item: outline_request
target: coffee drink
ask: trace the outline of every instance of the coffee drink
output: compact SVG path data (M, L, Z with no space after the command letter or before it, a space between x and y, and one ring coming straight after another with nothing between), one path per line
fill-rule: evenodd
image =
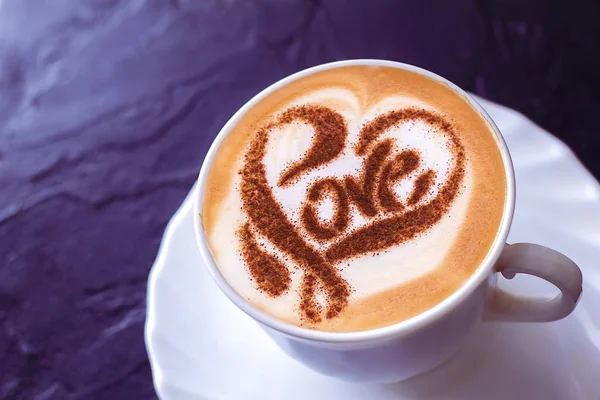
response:
M240 118L218 147L208 174L200 215L212 257L224 278L240 296L255 307L283 321L308 328L329 331L360 331L390 325L424 312L455 292L476 270L492 246L502 218L506 192L505 170L496 135L483 116L463 97L443 83L417 73L391 67L351 66L326 70L294 80L263 97Z

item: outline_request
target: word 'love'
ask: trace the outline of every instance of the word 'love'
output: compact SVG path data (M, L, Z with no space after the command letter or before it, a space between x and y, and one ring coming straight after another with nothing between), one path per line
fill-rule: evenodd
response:
M288 109L272 122L258 130L250 143L241 172L241 196L243 209L249 220L238 229L242 253L247 266L258 288L270 296L278 297L290 289L291 277L287 264L292 263L303 271L299 309L302 317L310 323L318 323L324 318L335 318L347 306L350 293L349 284L341 276L336 265L347 259L387 249L410 240L437 224L448 211L459 192L464 176L466 159L463 147L452 125L441 116L428 110L410 108L392 111L380 115L361 128L358 141L353 150L363 160L361 176L330 177L317 180L310 187L300 213L301 227L290 221L269 185L264 161L269 137L276 128L295 122L310 124L314 130L312 145L301 160L294 163L282 173L277 183L281 187L293 185L303 174L327 164L339 157L347 145L348 127L342 115L327 107L309 104ZM421 155L414 149L405 149L395 155L393 139L380 137L394 126L413 121L420 121L430 125L447 138L453 161L453 166L433 197L423 201L431 190L436 178L435 170L426 170L417 176L412 191L404 205L395 195L393 187L418 168ZM327 196L334 202L334 214L330 221L319 220L316 206ZM371 222L350 231L351 204ZM256 235L262 236L286 257L285 263L278 255L269 253L257 241ZM321 243L332 243L318 250L306 238L307 234ZM322 294L326 302L324 306L317 301L317 293Z

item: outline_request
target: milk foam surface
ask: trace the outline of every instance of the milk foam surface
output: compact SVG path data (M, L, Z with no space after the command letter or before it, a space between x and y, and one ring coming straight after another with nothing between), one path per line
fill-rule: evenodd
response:
M265 123L293 106L309 104L327 107L342 115L348 127L347 143L342 153L328 164L304 173L292 184L282 187L277 184L280 176L289 166L303 157L311 146L315 130L311 125L299 122L276 127L270 132L264 159L268 184L287 217L298 229L309 244L323 253L336 240L325 242L316 240L302 228L300 213L311 184L320 179L330 177L342 178L347 175L359 177L363 168L364 157L356 155L354 149L358 142L360 129L368 122L390 111L408 108L424 109L440 115L447 115L448 111L428 99L401 92L380 98L366 107L358 92L342 86L333 85L303 92L279 104L270 115L264 115ZM414 238L398 245L375 253L368 253L339 262L336 267L343 279L351 286L348 311L362 313L355 305L369 304L369 300L406 286L409 292L414 284L445 268L454 248L465 244L465 220L481 217L472 213L480 211L472 201L483 183L474 168L467 145L467 155L461 187L445 215L433 226ZM297 310L302 295L300 288L304 271L265 237L256 234L256 240L267 253L277 256L292 271L290 289L278 297L272 297L260 290L248 271L243 257L238 232L240 226L248 221L240 194L241 177L236 172L243 168L244 158L239 156L230 159L231 179L222 181L220 198L206 230L210 249L220 271L231 286L247 301L274 316L296 324L309 326ZM396 196L406 206L405 211L409 211L429 202L438 194L456 162L448 136L441 130L419 119L393 126L377 140L394 139L393 155L407 149L416 150L420 156L419 167L392 187ZM418 176L426 170L435 170L435 183L429 192L414 205L406 205L413 189ZM355 204L350 203L350 222L347 233L386 217L382 211L370 218L360 213ZM326 197L316 208L321 221L332 221L335 207L331 197ZM364 324L350 329L366 329L379 325L396 322L391 313L392 320ZM350 326L334 325L313 326L318 329L343 330ZM317 294L317 301L326 307L326 299L323 294ZM460 282L477 266L473 265L466 274L457 276ZM381 313L382 304L376 303L375 308ZM342 313L344 322L352 316ZM495 212L494 217L499 221L500 210ZM364 312L370 313L367 305ZM450 276L449 282L457 277Z

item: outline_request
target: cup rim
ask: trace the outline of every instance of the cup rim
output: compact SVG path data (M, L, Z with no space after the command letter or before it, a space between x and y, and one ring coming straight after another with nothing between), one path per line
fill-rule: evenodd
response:
M259 323L292 338L314 342L341 343L371 342L406 335L416 331L442 317L467 298L489 275L505 244L513 218L515 201L515 180L513 164L505 140L491 117L473 97L452 82L428 70L400 62L375 59L353 59L322 64L302 70L279 80L264 89L244 104L228 121L219 132L208 150L200 171L194 195L194 226L198 246L204 262L214 280L224 294L240 309ZM436 305L413 317L393 324L364 331L348 332L329 332L300 327L280 320L256 308L242 298L229 284L218 269L209 249L201 219L203 200L206 180L215 155L223 140L243 115L259 101L274 91L294 81L318 72L348 66L376 66L397 68L420 74L445 84L459 95L467 99L486 121L494 133L502 156L506 181L506 197L501 221L494 241L487 255L471 276L456 291Z

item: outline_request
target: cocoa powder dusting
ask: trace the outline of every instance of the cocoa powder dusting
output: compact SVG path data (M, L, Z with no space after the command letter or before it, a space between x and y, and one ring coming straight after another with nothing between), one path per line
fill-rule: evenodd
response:
M416 181L414 189L410 196L408 200L408 205L413 205L420 201L431 189L435 181L436 172L432 170L428 170L420 174Z
M375 252L398 245L409 240L426 231L438 222L447 212L450 206L457 195L464 177L466 159L462 145L452 125L437 114L425 110L413 109L408 109L389 112L380 116L370 123L366 125L360 133L359 143L356 149L357 153L364 154L370 143L391 127L406 120L422 120L442 132L448 137L455 164L446 180L436 196L428 203L406 212L396 214L358 229L331 245L326 251L326 259L333 263L371 252ZM431 176L427 176L421 184L421 188L426 185ZM419 187L414 192L420 192Z
M316 182L309 188L307 199L303 206L301 214L301 220L304 227L315 239L322 241L329 240L344 232L348 226L349 222L349 205L348 198L341 184L335 178L327 178ZM327 192L333 195L332 199L334 204L334 215L331 223L321 222L317 213L316 206L324 197Z
M364 171L359 181L350 176L345 176L344 181L348 194L349 198L357 207L360 212L366 216L372 217L376 215L377 211L374 199L375 189L379 172L381 168L392 148L392 139L386 139L377 145L364 162L363 167Z
M402 203L398 201L393 191L393 185L412 172L417 168L420 160L419 154L413 150L404 150L385 165L382 171L378 191L378 197L381 205L385 212L401 211L404 207Z
M299 307L306 319L312 323L317 323L321 321L320 308L316 301L315 295L316 291L317 281L313 274L305 273L301 286L301 301Z
M326 295L328 305L327 316L335 317L347 304L350 291L347 283L339 274L336 268L332 265L317 251L310 246L302 236L299 231L288 219L280 204L276 200L268 183L263 159L265 155L268 141L269 131L276 126L272 124L258 131L251 143L245 157L245 164L241 171L242 178L240 188L242 203L250 222L257 231L304 269L305 274L310 274L318 280ZM313 303L302 300L300 307L305 317L312 321L316 321L315 317L307 306ZM324 107L304 107L304 111L308 113L315 110L319 110ZM330 114L336 112L329 110Z
M242 254L251 275L255 281L259 289L272 297L279 296L288 290L291 282L290 272L282 263L273 256L262 250L256 242L251 231L250 226L247 222L240 229L238 233L242 244Z
M278 186L287 186L294 182L302 173L326 164L338 156L344 149L348 132L345 120L340 114L328 108L314 105L305 105L291 108L284 112L279 119L278 125L283 125L291 123L297 119L311 125L315 132L312 146L301 160L295 163L282 174L278 182Z
M287 217L282 207L275 198L267 180L266 171L263 161L269 136L274 128L300 120L313 125L315 132L314 143L304 158L290 167L279 179L279 186L290 185L304 173L327 163L335 158L343 151L348 133L343 117L336 112L325 107L308 105L291 108L274 122L259 130L249 146L241 172L240 195L249 223L243 226L239 234L246 263L259 288L273 296L279 295L289 288L291 278L283 270L285 266L259 248L254 239L252 230L263 236L304 271L300 289L301 299L299 306L303 318L313 324L322 320L322 310L317 301L317 291L325 296L325 318L334 318L347 306L351 287L340 275L335 265L344 260L369 253L376 253L407 241L428 230L445 215L459 192L464 177L466 158L463 148L452 125L441 116L430 111L412 108L388 112L376 118L361 129L355 151L357 155L366 157L363 163L363 172L358 178L347 176L341 181L334 177L318 180L311 186L300 214L300 220L306 232L319 241L336 240L322 251L312 247L299 230ZM415 150L405 150L388 161L393 148L393 139L385 139L373 144L384 132L395 125L416 120L426 122L448 138L454 164L447 178L438 188L438 193L426 203L419 204L432 189L435 179L435 171L427 170L416 179L414 188L407 202L413 208L408 209L394 196L393 187L398 181L417 169L421 157ZM362 214L373 219L371 223L346 233L350 222L350 203L354 203ZM326 223L318 218L316 207L328 194L334 203L334 217Z
M365 154L369 146L381 135L390 128L400 123L420 120L426 123L436 126L442 131L449 132L452 128L451 124L446 121L439 115L428 110L415 108L407 108L405 109L391 111L385 114L379 116L369 123L364 126L360 133L358 143L355 148L355 153L360 156Z

